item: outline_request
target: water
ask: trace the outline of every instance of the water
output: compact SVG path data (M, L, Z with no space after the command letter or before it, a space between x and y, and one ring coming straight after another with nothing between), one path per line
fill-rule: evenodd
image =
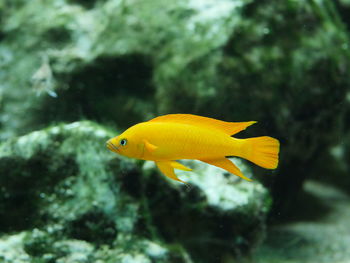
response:
M174 262L196 263L267 262L350 262L349 201L349 67L349 1L304 1L182 0L173 2L160 0L135 1L123 0L56 0L48 1L0 0L0 262L10 263L31 262ZM119 134L132 125L170 113L189 113L233 122L254 121L259 122L234 136L244 138L268 135L279 139L281 146L278 170L266 170L240 158L231 159L251 182L201 162L185 160L183 164L191 168L192 172L175 170L180 179L189 183L190 187L164 177L152 162L126 158L111 152L104 146L107 140Z

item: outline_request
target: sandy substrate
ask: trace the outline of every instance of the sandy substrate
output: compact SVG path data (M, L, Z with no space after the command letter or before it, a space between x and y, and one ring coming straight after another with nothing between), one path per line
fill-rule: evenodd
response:
M285 224L274 226L269 229L267 237L264 243L256 252L253 258L253 262L260 263L342 263L346 263L350 262L350 196L335 187L308 180L304 186L305 194L300 199L298 206L294 208L297 215L292 221Z

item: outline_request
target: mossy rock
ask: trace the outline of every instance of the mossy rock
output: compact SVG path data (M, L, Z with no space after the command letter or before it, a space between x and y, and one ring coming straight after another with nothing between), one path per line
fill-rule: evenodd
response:
M270 206L270 200L267 190L257 182L247 182L208 165L191 162L187 165L195 167L193 173L179 174L192 185L190 189L178 182L170 181L153 168L149 162L144 163L120 157L109 151L105 146L106 140L116 134L110 130L89 121L84 121L54 126L7 141L0 146L1 200L1 226L0 230L3 234L0 240L6 248L15 239L14 251L22 251L13 255L9 251L4 259L8 263L15 262L21 258L30 258L39 262L75 262L79 257L83 263L95 260L103 260L107 262L139 260L143 262L187 262L186 257L205 262L212 262L222 257L235 258L249 254L259 243L264 235L265 219ZM251 178L251 173L243 163L238 163L244 173Z
M160 179L157 171L151 163L144 163L144 173L150 177L143 185L144 206L148 209L142 214L147 215L138 223L141 233L145 233L146 237L159 236L168 242L182 245L191 256L195 262L230 262L229 260L240 260L254 250L264 238L266 217L271 205L271 199L266 189L257 181L249 182L216 167L196 161L186 160L186 166L193 168L192 172L176 172L182 180L187 181L187 186L164 177ZM234 158L235 163L239 166L247 177L253 177L251 170L244 162ZM155 226L147 229L147 223L150 219ZM157 189L167 189L165 194Z

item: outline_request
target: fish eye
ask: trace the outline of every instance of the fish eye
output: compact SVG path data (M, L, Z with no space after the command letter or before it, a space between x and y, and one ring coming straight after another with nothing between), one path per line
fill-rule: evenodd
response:
M120 145L123 146L125 146L127 144L127 140L125 139L121 139L120 141Z

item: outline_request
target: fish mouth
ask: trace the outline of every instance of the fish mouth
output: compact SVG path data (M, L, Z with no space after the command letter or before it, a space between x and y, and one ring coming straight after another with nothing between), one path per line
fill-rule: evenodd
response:
M118 147L117 147L112 143L109 141L107 141L106 144L107 148L113 152L119 153L118 152Z

